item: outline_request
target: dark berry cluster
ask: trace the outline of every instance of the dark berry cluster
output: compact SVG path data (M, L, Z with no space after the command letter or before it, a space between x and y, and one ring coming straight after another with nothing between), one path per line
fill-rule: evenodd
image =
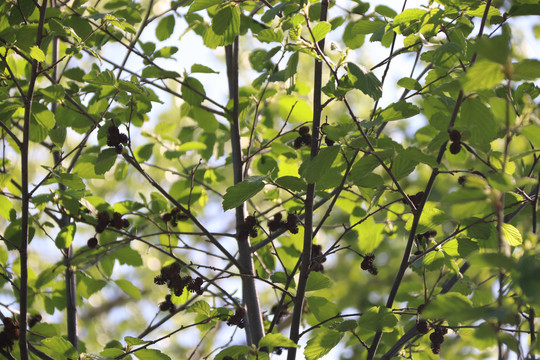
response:
M123 148L122 144L125 144L124 145L128 143L128 138L125 134L121 133L116 125L112 124L108 129L107 145L111 147L114 147L117 153L121 155Z
M237 307L234 315L230 316L229 320L227 321L227 325L231 326L234 325L238 326L238 328L243 329L245 326L245 316L246 312L244 308L240 307Z
M87 242L87 246L91 249L95 249L97 247L98 243L98 241L96 237L91 237Z
M28 325L30 329L31 328L35 326L38 323L42 321L42 316L39 314L33 314L29 317L28 321Z
M427 334L430 330L430 325L425 319L421 319L417 322L416 327L417 329L420 334Z
M464 185L466 181L466 176L460 176L458 179L458 184L462 186L464 186Z
M14 344L14 341L17 341L19 338L19 322L18 322L12 318L6 317L3 318L4 328L2 332L0 332L0 348L4 349L5 348L11 350Z
M165 301L159 303L159 310L162 311L169 311L171 314L175 312L176 311L176 307L175 306L172 302L171 300L172 296L171 294L167 294L165 297Z
M418 243L422 243L426 240L433 238L437 235L437 231L435 230L429 230L424 233L416 235L416 239Z
M274 232L279 230L283 228L288 230L293 234L297 234L299 230L297 225L298 221L298 218L296 214L287 214L287 220L283 221L281 213L277 213L272 220L268 221L268 225L270 232Z
M167 212L162 215L162 220L166 223L170 223L172 227L176 227L178 221L185 221L189 219L190 218L186 215L181 213L181 210L178 208L173 208L170 213Z
M449 137L451 141L451 143L449 148L451 153L453 154L457 154L460 152L461 148L461 135L459 131L454 129L449 132Z
M245 241L249 237L253 238L257 237L258 233L258 231L256 227L258 223L257 219L253 216L250 215L245 218L243 223L239 226L238 236L238 240Z
M414 195L408 195L409 198L414 205L418 208L422 199L424 195L424 193L422 190ZM405 204L407 204L407 202L405 198L403 198L402 201Z
M375 259L375 255L373 254L367 254L369 255L365 255L363 260L361 264L361 268L368 271L369 273L373 275L377 275L378 271L377 267L373 264Z
M447 329L442 327L436 327L433 333L430 334L431 346L432 350L434 354L439 354L440 352L440 347L441 345L444 341L444 337L447 333Z
M322 247L323 246L314 244L313 246L312 244L311 266L311 271L320 272L322 272L324 269L323 263L328 259L324 255L322 251Z
M279 304L273 305L270 311L272 315L273 314L276 319L275 320L275 324L279 324L284 316L289 314L289 312L288 308L286 304L279 306Z
M311 146L312 137L311 136L309 132L310 130L308 126L303 126L298 129L299 137L297 137L294 141L293 147L296 149L302 148L300 147L304 146L302 145Z
M154 278L154 283L158 285L165 285L174 292L175 296L181 296L185 288L187 287L187 290L191 292L195 292L200 295L204 292L201 288L203 283L203 279L199 277L194 279L188 275L183 278L180 274L181 269L180 264L175 262L169 266L162 268L160 274Z
M95 227L96 233L102 233L106 228L106 227L110 225L119 230L129 227L131 225L127 219L123 219L121 214L117 212L114 212L112 219L107 211L102 211L97 214L97 219L98 223Z

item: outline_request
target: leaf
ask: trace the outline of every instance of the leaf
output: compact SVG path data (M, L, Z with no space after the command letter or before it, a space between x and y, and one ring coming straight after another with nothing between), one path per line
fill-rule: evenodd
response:
M55 242L56 246L60 249L64 249L68 248L71 244L74 238L74 236L76 232L76 224L74 223L70 223L65 226L62 227L60 231L56 237Z
M271 333L266 335L260 339L258 347L261 348L265 347L270 348L276 347L293 348L299 347L291 340L283 335L279 333Z
M479 60L470 68L461 80L461 82L464 91L469 92L487 89L491 89L500 83L504 80L504 74L499 64L488 60Z
M529 125L527 126L526 126L521 129L521 133L532 143L535 148L540 148L540 127L536 125Z
M487 253L478 253L471 256L469 261L472 265L480 267L503 268L509 271L512 270L515 265L515 261L512 257L508 257L501 253Z
M301 123L308 122L312 121L313 115L313 111L310 105L305 101L301 99L291 96L285 95L287 96L281 96L278 103L279 109L279 114L281 118L286 119L290 122L297 123Z
M325 328L317 329L314 336L308 340L304 351L304 355L307 360L315 360L319 359L327 354L339 343L343 336L343 333L338 331Z
M347 65L349 76L354 87L375 100L378 100L382 95L382 84L373 73L362 68L350 62Z
M136 160L139 162L144 162L148 160L149 160L152 155L153 149L155 143L149 143L149 144L138 146L134 153Z
M217 74L220 73L204 65L198 64L193 64L191 68L191 73L212 73Z
M208 8L221 3L223 1L221 0L195 0L190 7L188 11L188 14Z
M127 280L121 279L115 281L116 284L120 287L123 292L132 297L138 300L142 299L141 298L141 294L140 289L136 287L133 283Z
M187 77L182 84L181 89L182 97L188 104L197 106L201 104L204 100L206 93L204 87L201 82L197 79L192 77Z
M282 176L275 180L276 184L284 188L292 191L297 192L305 191L307 187L307 186L306 182L302 179L298 177L292 176Z
M453 292L438 295L435 300L431 301L422 312L422 316L431 319L443 319L452 324L456 324L470 320L474 320L474 319L478 313L478 309L474 309L471 300L459 293Z
M30 49L30 56L35 60L39 62L43 62L45 59L45 55L43 51L38 47L36 46L32 46Z
M307 297L307 304L310 312L314 315L317 320L321 322L327 320L332 317L337 315L339 313L338 308L336 304L323 297L315 296Z
M383 119L381 120L385 122L404 119L414 116L420 113L420 109L416 105L409 103L405 101L399 101L390 105L379 113L379 116Z
M10 213L13 208L13 206L9 199L4 195L2 193L0 196L0 216L1 216L8 220L10 219Z
M210 316L210 308L209 304L206 301L200 300L191 305L188 309L189 312L195 312L203 315Z
M33 103L32 112L32 116L37 123L45 128L49 130L54 128L55 123L56 123L54 114L42 104L38 103Z
M168 355L164 354L160 351L155 349L141 349L143 350L139 350L134 353L135 357L140 360L171 360L171 359Z
M517 246L521 245L523 241L522 238L521 234L517 228L516 228L512 225L507 223L503 223L501 226L503 237L506 242L511 246Z
M162 18L161 19L156 27L155 33L156 37L159 41L163 41L169 38L172 34L174 30L175 24L175 19L174 15L169 15Z
M385 227L384 223L376 223L373 217L369 217L357 227L360 235L358 237L358 242L359 250L364 253L370 253L374 251L380 244L383 241L384 237L383 231ZM352 218L351 216L351 220L355 222L358 221L357 218Z
M312 29L312 34L314 38L314 41L317 42L323 39L324 39L327 34L331 29L331 24L328 22L324 21L315 25Z
M397 15L397 12L394 10L384 5L379 5L375 7L375 12L379 13L381 15L386 17L393 18Z
M362 315L358 321L358 325L362 328L373 331L392 332L397 324L398 320L395 314L389 309L385 307L379 306L375 306L377 307L372 307L362 314Z
M223 360L227 357L235 359L237 359L241 356L248 354L252 350L251 347L242 345L234 345L226 348L218 353L214 359L215 360Z
M69 341L60 336L54 336L42 340L41 343L50 350L57 355L60 355L61 357L74 358L78 358L78 352Z
M264 188L265 184L263 181L264 177L261 176L249 178L235 185L230 187L226 190L226 194L224 195L222 205L224 210L232 209L242 205L246 201L254 196Z
M310 272L306 287L306 291L314 291L328 288L331 284L331 282L330 278L319 272Z
M277 42L281 42L283 39L283 33L281 29L276 29L268 28L270 29L265 29L259 32L256 36L259 41L266 43Z
M223 44L221 45L226 45L232 43L238 34L240 27L240 14L241 12L239 6L224 6L212 19L212 30L216 35L223 36Z
M355 22L353 28L353 32L356 34L369 34L373 33L380 28L386 25L386 23L382 21L378 20L373 21L369 20L362 20Z
M111 169L115 162L118 154L117 154L115 149L109 148L100 152L97 158L95 165L95 174L100 175L104 174Z
M149 343L151 341L145 341L141 339L130 336L126 336L125 338L124 336L124 341L125 341L127 345L131 346L136 345L141 345Z
M421 90L422 88L421 84L415 79L409 77L405 77L398 80L397 85L409 90Z
M513 69L512 80L535 80L540 77L540 61L533 59L525 59L513 64Z
M306 180L307 183L316 183L323 174L330 169L339 152L340 148L339 146L330 146L322 149L317 156L308 162L302 173L302 177Z

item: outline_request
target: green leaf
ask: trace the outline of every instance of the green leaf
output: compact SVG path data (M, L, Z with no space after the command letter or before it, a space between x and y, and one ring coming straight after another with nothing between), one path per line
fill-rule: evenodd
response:
M499 268L503 268L509 271L512 270L515 265L515 261L512 257L508 257L501 253L487 253L483 253L473 254L470 258L470 263L475 266L482 267Z
M182 84L181 89L182 97L188 104L198 106L203 102L206 95L204 87L201 82L197 79L192 77L187 77Z
M504 77L500 64L487 60L479 60L470 68L461 80L461 83L465 92L470 92L478 90L491 89L503 81Z
M379 5L375 7L375 12L376 12L381 15L386 17L393 18L397 15L397 12L387 6L383 5Z
M156 27L155 33L156 37L159 41L163 41L169 38L172 34L174 30L175 24L175 19L174 15L169 15L162 18L161 19Z
M168 355L164 354L160 351L155 349L141 349L143 350L139 350L134 353L135 357L140 360L171 360L171 359Z
M281 42L283 39L283 33L281 29L276 29L268 28L270 29L265 29L259 32L256 36L259 41L266 43L277 42Z
M527 126L526 126L521 129L521 133L532 143L535 148L540 148L540 127L536 125L529 125Z
M413 104L409 103L405 101L399 101L392 104L387 107L378 114L383 119L381 120L385 122L404 119L414 116L420 113L420 108Z
M65 226L62 227L60 231L56 237L55 242L56 246L60 249L64 249L68 248L71 244L74 238L74 236L76 232L76 224L74 223L70 223Z
M422 312L422 316L431 319L443 319L452 324L457 324L468 320L472 320L476 317L475 313L478 314L478 309L474 309L471 300L459 293L453 292L438 295L435 300L431 301Z
M151 341L145 341L141 339L130 336L126 336L125 338L124 336L124 341L125 341L127 345L131 346L136 345L141 345L149 343Z
M470 134L469 142L477 144L488 144L496 138L499 127L490 108L488 108L479 98L470 98L463 102L460 111L460 115L456 122L456 128L469 130Z
M525 59L513 64L513 69L512 80L535 80L540 77L540 61L533 59Z
M136 160L139 162L143 162L148 160L152 156L153 148L155 144L156 143L150 143L148 144L139 146L134 152Z
M361 47L364 43L365 39L365 35L356 33L353 31L355 23L353 22L349 22L346 27L344 31L342 36L344 44L349 48L352 49L357 49Z
M189 312L195 312L199 314L210 316L210 308L209 304L206 301L200 300L191 305L188 309Z
M398 80L397 85L409 90L421 90L422 87L420 83L415 79L409 77L405 77Z
M362 328L372 331L392 332L397 324L398 320L395 314L389 309L385 307L378 306L372 307L362 314L362 315L358 321L358 325Z
M212 69L211 68L201 64L193 64L190 71L192 72L190 73L212 73L217 74L220 73Z
M63 86L61 85L52 85L38 90L40 94L42 94L47 101L52 102L57 102L65 98L65 91Z
M276 347L293 348L299 347L291 340L283 335L279 333L271 333L266 335L260 339L258 347L261 348L265 347L270 348Z
M97 158L95 165L95 174L100 175L104 174L111 169L115 162L118 154L117 154L115 149L110 148L104 150L100 152Z
M332 317L337 315L339 312L338 308L336 304L323 297L315 296L307 297L307 304L310 312L314 315L316 319L320 322L327 320Z
M302 173L302 177L306 180L307 183L316 183L323 174L330 169L339 152L340 148L339 146L330 146L322 149L317 156L308 162Z
M338 331L325 328L315 330L315 335L311 338L308 341L305 348L304 353L306 360L316 360L321 358L327 354L339 343L343 336L343 333Z
M347 65L349 76L353 85L353 87L361 91L365 94L371 97L375 100L378 100L382 95L382 84L373 73L365 69L361 68L353 63L349 62Z
M188 14L208 8L221 3L223 1L221 0L195 0L188 10Z
M382 21L378 20L373 21L369 20L362 20L355 22L353 28L353 32L356 34L369 34L373 33L380 28L386 25L386 23Z
M210 133L214 133L219 127L219 123L216 118L213 114L199 107L192 107L189 112L189 116L196 121L199 126L205 131Z
M116 284L120 287L123 292L132 297L138 300L142 299L141 298L141 294L140 289L136 287L133 283L127 280L121 279L115 281Z
M302 179L298 177L292 176L282 176L275 180L276 184L286 189L290 190L294 192L298 192L305 191L307 187L307 186L306 182Z
M516 228L512 225L507 223L503 223L501 226L503 237L506 242L511 246L517 246L521 245L523 241L522 238L521 234L517 228Z
M13 208L13 206L9 199L4 195L2 193L0 196L0 216L1 216L8 220L10 219L10 213Z
M40 343L52 351L56 355L60 357L74 358L78 358L78 352L69 341L60 336L54 336L42 340Z
M226 348L218 353L214 359L215 360L223 360L227 357L235 359L237 359L241 356L245 355L251 352L251 347L242 345L234 345Z
M374 251L380 244L383 241L384 237L383 231L385 227L384 223L376 223L373 217L369 217L364 221L357 227L359 234L358 238L358 242L359 250L364 253L370 253ZM351 216L351 222L354 221L355 222L359 220L355 217L354 220Z
M56 122L54 114L48 109L43 105L39 103L33 103L32 112L32 116L37 123L45 128L49 130L53 128Z
M313 115L313 111L310 105L305 101L301 99L297 98L293 96L286 95L280 97L278 102L279 110L279 114L281 118L286 119L290 122L295 123L301 123L308 122L312 121Z
M36 46L32 46L30 49L30 56L35 60L39 62L43 62L45 59L45 55L43 51L38 47Z
M317 42L325 38L325 37L331 29L331 24L328 22L324 21L315 25L312 29L312 34L314 38L314 41Z
M261 177L252 177L245 180L235 185L228 188L224 196L222 205L224 210L232 209L242 205L246 201L254 196L264 188L265 184L263 181L264 177L260 176Z
M328 288L331 284L331 282L330 278L319 272L310 272L306 287L306 291L314 291Z

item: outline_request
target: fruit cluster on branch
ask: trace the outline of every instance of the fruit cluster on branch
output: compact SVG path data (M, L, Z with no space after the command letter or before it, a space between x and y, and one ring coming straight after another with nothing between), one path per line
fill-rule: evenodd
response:
M119 230L130 227L130 224L127 219L123 219L121 214L117 212L114 212L112 219L107 211L102 211L97 214L97 219L98 223L95 227L96 233L102 233L106 228L106 227L110 225Z
M203 279L199 277L193 279L191 276L187 275L183 277L180 274L181 269L180 264L175 262L169 266L162 268L159 275L154 278L154 283L158 285L164 285L166 284L168 288L172 290L175 296L181 296L185 288L191 292L195 292L200 295L204 292L201 288L203 283Z
M123 145L126 145L128 142L128 138L126 134L121 133L116 125L112 124L108 129L107 145L111 147L114 147L117 153L121 154L123 149Z
M9 317L3 318L4 328L2 332L0 332L0 348L6 348L11 351L15 341L19 340L19 322Z
M282 220L282 216L281 213L277 213L272 220L268 221L268 227L271 233L279 230L283 228L288 230L293 234L297 234L299 230L297 225L298 221L298 218L296 214L288 214L286 221Z
M361 265L362 270L367 270L370 274L374 275L378 275L378 270L376 266L373 264L375 259L375 255L373 254L367 254L369 255L365 255Z

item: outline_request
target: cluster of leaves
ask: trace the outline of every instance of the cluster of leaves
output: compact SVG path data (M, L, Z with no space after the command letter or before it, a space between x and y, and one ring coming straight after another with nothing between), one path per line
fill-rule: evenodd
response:
M132 0L56 2L24 0L0 3L0 134L3 146L0 168L0 280L4 328L0 335L2 356L26 360L30 350L37 358L110 358L169 359L168 353L184 359L192 354L219 359L266 359L286 348L292 358L302 337L308 337L302 353L307 360L318 360L340 344L352 358L390 358L404 349L413 358L456 357L464 347L477 349L471 357L482 358L514 352L518 358L533 357L540 349L535 334L540 295L536 205L539 193L540 109L538 105L540 62L523 52L512 30L521 20L540 14L540 6L529 0L508 2L439 0L397 12L392 7L356 0L343 6L327 1L302 2L193 0L167 2L167 9ZM226 69L203 57L180 74L174 61L189 32L208 50L225 47ZM374 58L358 64L356 50L375 45ZM218 83L229 84L229 100L209 96ZM117 305L129 312L130 321L110 320ZM160 342L181 332L197 342ZM152 273L162 268L154 283L166 285L170 294L159 293L152 284ZM86 338L77 337L77 316L84 316ZM397 98L385 90L391 80L402 93ZM244 335L248 345L230 345L222 331L236 342ZM147 311L148 301L159 305L155 317ZM36 324L30 314L43 313L43 321ZM18 303L19 317L15 320L12 303ZM447 328L452 330L441 348Z

